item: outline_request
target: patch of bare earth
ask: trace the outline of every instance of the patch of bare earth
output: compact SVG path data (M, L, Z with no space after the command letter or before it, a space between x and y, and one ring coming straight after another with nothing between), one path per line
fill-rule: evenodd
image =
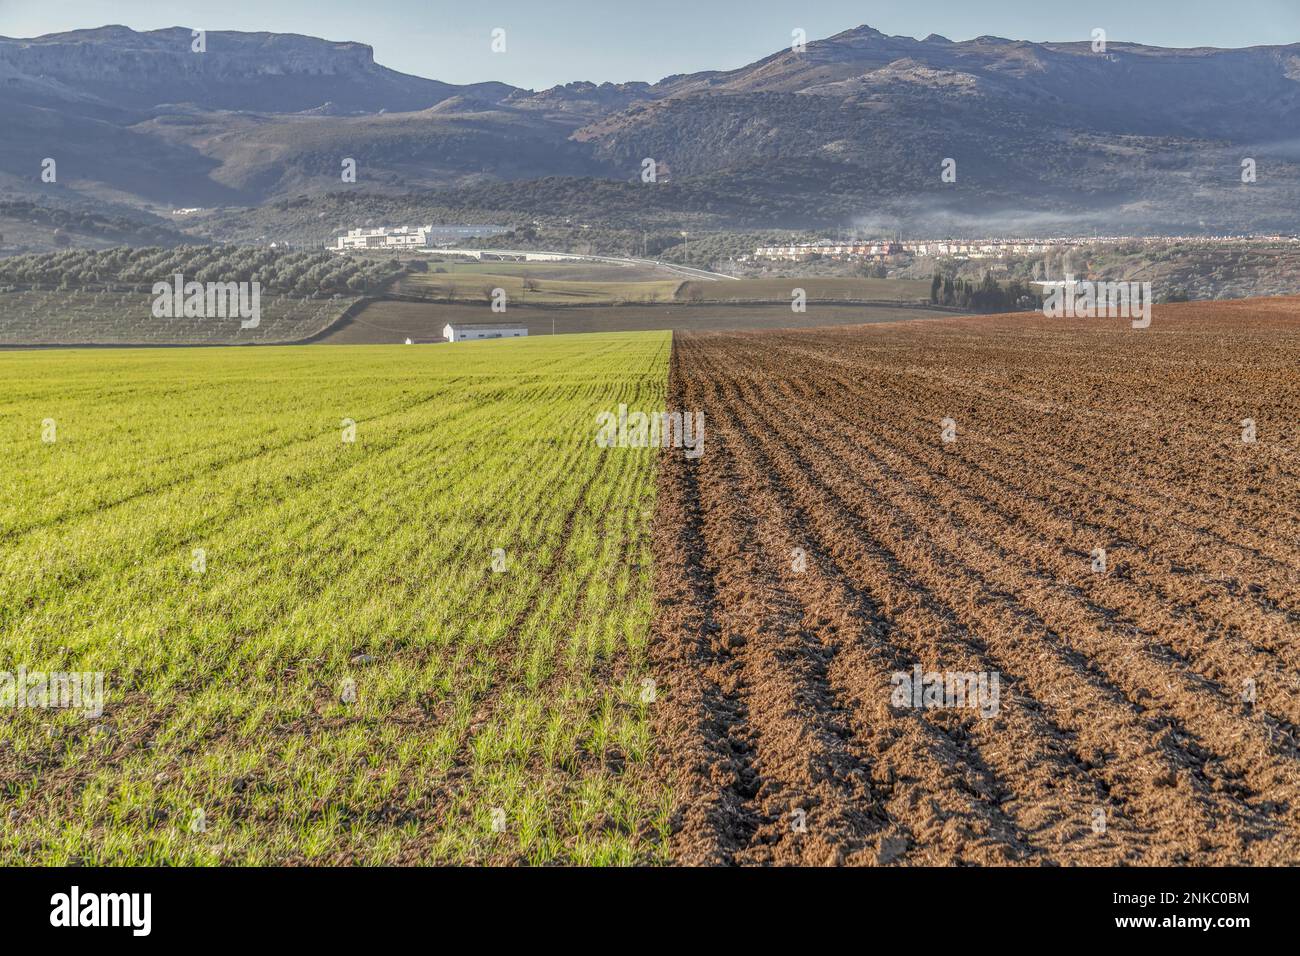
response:
M1270 300L1164 307L1144 331L1123 320L1062 320L1016 316L780 332L677 334L668 407L705 413L704 456L664 453L655 537L659 610L654 645L661 771L676 795L673 854L688 864L1170 865L1300 863L1300 473L1300 301ZM894 706L891 675L923 671L997 674L1000 692L996 716L968 707ZM943 442L943 419L955 422L956 442ZM1255 421L1256 441L1243 441L1244 419ZM1098 548L1106 549L1106 571L1093 570Z

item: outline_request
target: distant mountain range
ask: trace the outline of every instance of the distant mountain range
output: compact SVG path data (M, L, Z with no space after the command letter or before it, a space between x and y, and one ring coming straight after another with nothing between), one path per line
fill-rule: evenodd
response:
M851 226L880 231L1295 231L1300 221L1300 46L1175 50L1116 42L1095 53L1089 43L1034 43L987 36L964 42L887 36L865 26L729 71L670 76L657 83L574 83L539 92L493 83L458 86L398 73L375 64L371 47L294 35L213 31L206 35L206 53L193 53L188 28L144 32L112 26L30 39L0 39L0 194L144 206L237 206L342 189L397 193L559 177L589 177L639 183L643 159L655 158L670 184L688 186L692 204L708 206L714 194L739 226ZM44 157L58 161L58 184L39 181ZM341 182L341 159L357 160L358 184ZM1257 183L1241 182L1244 159L1256 160ZM941 182L941 163L956 159L956 183ZM635 205L610 214L635 217Z

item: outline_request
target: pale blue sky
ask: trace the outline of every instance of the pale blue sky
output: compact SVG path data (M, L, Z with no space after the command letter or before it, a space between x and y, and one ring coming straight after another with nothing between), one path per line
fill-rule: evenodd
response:
M118 22L139 30L172 26L300 33L373 45L379 63L401 71L457 83L497 80L538 89L573 80L658 80L667 74L738 67L787 46L792 28L802 27L813 40L865 23L888 33L921 37L933 32L958 40L986 34L1033 40L1084 40L1094 27L1105 27L1111 39L1171 46L1241 46L1300 42L1300 0L869 0L818 0L814 3L769 0L342 0L0 0L0 35L23 37ZM495 26L507 29L507 53L494 55L489 48L489 34Z

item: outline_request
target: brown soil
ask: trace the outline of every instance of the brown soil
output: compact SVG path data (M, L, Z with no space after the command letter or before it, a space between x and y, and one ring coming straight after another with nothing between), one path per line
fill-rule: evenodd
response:
M676 796L673 854L688 864L1300 864L1300 437L1300 301L1262 301L1158 308L1151 329L1133 331L1126 321L1007 316L798 331L677 334L668 407L706 413L705 451L697 461L664 454L655 540L659 608L654 646L661 767ZM892 705L891 674L923 670L998 673L999 712ZM944 418L957 422L955 443L940 440ZM1257 442L1242 442L1244 418L1256 421ZM1091 567L1094 548L1108 552L1104 574Z

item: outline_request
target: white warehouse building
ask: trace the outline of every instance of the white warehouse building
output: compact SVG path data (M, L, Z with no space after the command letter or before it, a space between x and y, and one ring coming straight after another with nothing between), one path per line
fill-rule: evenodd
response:
M414 228L403 226L353 229L348 231L346 235L337 237L334 247L335 251L345 251L349 249L400 248L426 248L430 243L430 233L434 227L428 226Z
M476 325L454 324L448 323L443 330L444 338L449 342L520 337L525 337L529 334L527 328L522 326L494 325Z

